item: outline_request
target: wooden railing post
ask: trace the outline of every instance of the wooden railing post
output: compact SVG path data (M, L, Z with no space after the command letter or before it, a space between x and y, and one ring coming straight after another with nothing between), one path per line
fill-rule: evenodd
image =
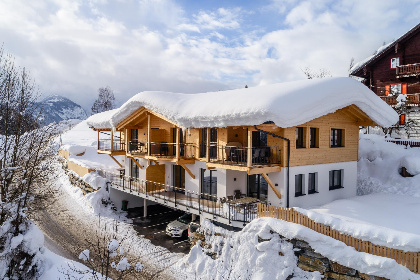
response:
M248 143L247 160L247 167L252 167L252 131L250 130L248 130Z
M150 156L151 154L151 150L150 152L151 148L151 117L149 113L147 115L147 155Z

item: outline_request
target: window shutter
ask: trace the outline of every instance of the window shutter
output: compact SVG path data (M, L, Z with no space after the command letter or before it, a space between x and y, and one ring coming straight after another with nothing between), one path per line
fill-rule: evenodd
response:
M406 118L405 120L406 115L405 114L401 114L399 120L399 124L401 125L405 125L405 124Z
M387 97L390 93L390 85L386 85L385 88L385 94Z
M403 94L407 94L407 84L405 83L401 85L401 93Z

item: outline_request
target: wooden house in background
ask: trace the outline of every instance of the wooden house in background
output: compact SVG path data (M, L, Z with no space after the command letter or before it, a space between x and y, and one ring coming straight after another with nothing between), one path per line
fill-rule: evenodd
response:
M356 64L352 69L350 75L362 78L364 84L391 106L397 105L397 95L402 94L407 95L407 101L405 102L408 107L408 118L414 118L418 120L420 126L420 112L418 107L420 103L420 23L405 34L393 42L380 48L376 54ZM400 118L400 122L404 122L407 116L403 115ZM414 135L420 137L420 131Z

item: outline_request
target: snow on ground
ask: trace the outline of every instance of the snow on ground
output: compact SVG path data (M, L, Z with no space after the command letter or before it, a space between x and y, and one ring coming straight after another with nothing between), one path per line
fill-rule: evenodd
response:
M65 279L74 279L87 280L92 279L92 275L87 273L78 273L81 272L85 272L89 271L89 268L79 262L75 262L62 257L52 252L45 248L45 270L39 279L40 280ZM111 280L113 279L107 278ZM97 276L100 277L100 275Z
M201 279L285 279L290 275L294 275L293 279L322 279L319 272L306 272L297 267L297 258L294 253L292 244L278 235L280 235L288 239L298 239L307 241L313 249L331 260L360 271L360 272L385 277L392 280L409 280L420 279L420 275L412 273L406 268L398 264L395 260L359 252L343 243L332 238L313 231L303 226L271 218L263 218L252 221L242 231L235 233L221 232L226 238L214 234L217 229L213 226L209 229L209 223L205 221L202 225L204 230L208 229L213 233L213 238L206 240L217 254L218 258L214 259L204 253L199 243L193 247L190 253L178 264L180 268L185 270ZM268 241L258 242L258 236L263 239Z
M134 255L140 258L144 263L154 267L160 271L166 269L168 273L174 277L182 279L188 279L188 276L182 271L173 266L177 262L181 259L182 254L172 253L165 248L153 245L150 240L138 235L132 225L130 220L125 218L126 212L112 210L111 205L105 206L102 202L103 199L109 199L105 187L91 194L83 195L81 189L72 185L67 176L61 168L58 168L58 174L53 174L55 179L57 188L65 191L68 195L67 203L70 210L78 214L89 227L97 227L110 234L117 234L117 238L124 239L124 248L130 248L130 254ZM118 232L114 231L116 220L118 224ZM99 220L101 225L99 228Z
M393 143L386 142L383 136L375 135L366 135L360 134L358 172L358 190L359 194L382 193L398 194L417 197L420 197L420 176L409 177L405 178L399 175L399 171L404 164L407 169L417 174L420 163L420 148L406 148L402 145L397 145Z
M87 121L82 121L71 129L65 132L60 136L62 145L60 149L66 150L70 152L69 160L83 167L113 172L119 167L112 158L105 154L97 154L97 132L88 127ZM121 162L121 158L117 155L115 158ZM82 153L85 153L78 157L77 155Z
M384 136L360 134L360 141L358 171L358 192L361 196L347 199L337 200L325 205L308 210L297 208L297 210L307 215L315 221L328 225L335 229L361 239L370 241L375 244L408 251L420 251L420 225L419 221L420 205L420 175L404 178L398 173L402 166L406 167L413 174L419 174L420 158L420 148L410 148L386 142Z

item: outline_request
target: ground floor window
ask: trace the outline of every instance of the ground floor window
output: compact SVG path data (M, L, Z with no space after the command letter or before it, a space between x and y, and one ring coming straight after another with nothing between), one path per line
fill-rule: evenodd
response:
M138 179L139 177L139 168L136 163L135 163L133 159L131 159L130 162L130 175L133 179L134 178Z
M185 189L185 170L182 166L178 165L173 165L173 185L176 189L177 190L181 190Z
M332 190L340 188L343 188L343 184L342 182L344 170L331 170L329 173L329 189Z
M308 176L308 194L318 193L317 192L317 173L309 173Z
M305 194L304 191L304 175L302 174L299 174L295 175L295 196L301 196Z
M261 201L265 201L267 200L268 192L268 184L264 178L261 174L256 174L258 175L248 175L247 178L247 196L257 198L261 200Z
M201 196L206 199L217 199L217 171L213 169L209 170L210 169L201 169L201 187L200 185L201 191Z

